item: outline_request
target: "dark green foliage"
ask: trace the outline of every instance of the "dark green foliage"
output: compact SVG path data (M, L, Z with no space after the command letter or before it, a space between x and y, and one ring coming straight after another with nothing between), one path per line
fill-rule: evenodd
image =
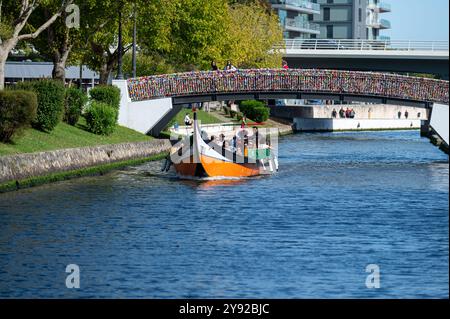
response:
M241 102L239 107L241 112L248 118L258 123L264 122L267 121L270 115L270 109L266 107L266 106L263 102L251 100L252 101L245 101Z
M109 135L113 133L116 127L117 120L118 114L118 110L108 104L99 102L93 101L90 106L86 111L85 116L87 124L88 130L93 133L99 135Z
M10 142L13 136L20 134L23 129L30 126L31 122L35 119L37 110L37 98L35 93L24 91L0 91L0 142Z
M35 119L31 125L37 129L47 132L52 131L62 119L64 110L65 90L64 86L60 81L46 80L42 80L38 81L19 83L16 88L36 92L38 103L37 114Z
M70 125L75 126L77 123L82 113L83 109L86 104L88 99L86 95L80 90L76 88L69 88L66 90L65 101L65 105L64 122Z
M98 86L90 90L89 93L91 97L92 100L110 105L110 106L115 108L115 109L119 110L120 106L121 94L120 89L114 86L108 86L104 85L102 86Z

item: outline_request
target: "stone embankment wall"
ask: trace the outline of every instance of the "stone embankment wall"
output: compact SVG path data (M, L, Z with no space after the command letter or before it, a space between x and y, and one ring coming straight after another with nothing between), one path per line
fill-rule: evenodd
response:
M23 154L0 157L0 183L34 177L43 176L55 173L64 172L134 159L142 159L160 154L169 150L171 146L170 140L152 140L147 142L117 144L111 145L59 150L46 152L27 154Z

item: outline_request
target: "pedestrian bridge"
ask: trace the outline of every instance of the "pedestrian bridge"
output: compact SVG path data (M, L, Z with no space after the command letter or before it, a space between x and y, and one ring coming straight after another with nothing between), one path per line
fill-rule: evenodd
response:
M193 72L143 77L115 82L122 90L122 102L119 117L120 124L142 132L155 134L158 129L162 129L181 108L181 105L198 102L256 99L260 100L279 99L317 99L347 101L358 101L362 102L431 107L433 103L438 103L448 105L449 99L449 81L380 73L332 70L300 69L248 69L250 70L203 72Z

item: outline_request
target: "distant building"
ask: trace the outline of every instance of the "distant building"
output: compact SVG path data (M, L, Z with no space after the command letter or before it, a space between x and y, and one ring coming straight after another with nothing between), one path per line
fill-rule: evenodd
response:
M7 61L5 67L5 82L7 86L20 82L48 78L52 78L53 63L49 62L17 62ZM99 81L99 75L85 66L84 65L82 70L83 88L86 89L95 86ZM70 66L66 68L66 82L71 82L75 84L79 84L80 74L80 66Z
M310 21L309 16L320 14L320 5L312 1L300 0L271 0L272 8L276 11L279 16L281 25L282 25L285 39L294 39L299 38L304 39L308 39L312 36L318 36L320 33L319 25Z
M313 0L309 1L297 0L271 0L272 6L277 12L284 30L285 39L309 39L364 39L375 40L387 38L380 36L380 30L389 29L391 26L389 21L381 17L381 14L392 11L390 5L376 0Z

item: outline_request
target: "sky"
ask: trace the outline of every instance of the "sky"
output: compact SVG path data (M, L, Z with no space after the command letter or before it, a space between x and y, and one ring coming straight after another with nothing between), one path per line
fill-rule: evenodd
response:
M391 21L392 29L382 31L381 35L390 36L392 40L449 40L449 0L383 0L383 2L390 4L392 8L392 12L382 14L382 17Z

